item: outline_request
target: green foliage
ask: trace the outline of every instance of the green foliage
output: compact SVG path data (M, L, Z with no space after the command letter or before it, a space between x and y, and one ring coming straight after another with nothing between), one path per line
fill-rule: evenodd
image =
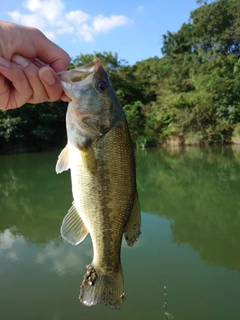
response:
M146 136L145 131L146 118L144 112L144 106L141 101L136 101L132 104L130 104L124 105L124 109L128 123L129 123L129 128L131 135L132 138L135 142L138 147L142 147L143 148L152 144L152 140L151 137Z
M85 55L81 54L72 61L70 67L74 68L85 65L92 62L97 56L101 61L106 71L109 72L117 70L123 66L127 64L127 63L124 59L119 60L118 57L117 53L113 54L112 52L105 52L101 53L99 52L95 52L92 54L87 54Z
M177 109L176 116L173 121L177 134L183 137L186 143L202 143L229 142L233 131L234 125L240 121L239 106L240 99L239 82L240 31L238 14L240 7L240 3L236 0L220 0L209 3L206 1L200 1L203 5L191 13L189 24L184 24L177 33L173 33L169 32L163 36L163 46L162 51L168 59L164 61L169 65L168 69L167 80L163 84L167 92L166 98L161 102L173 110Z
M141 135L143 128L144 130L145 118L143 112L143 104L140 102L142 101L137 101L132 104L128 104L124 106L124 110L126 115L127 120L129 124L129 128L133 139L135 140L137 139L139 135Z
M8 112L0 112L0 139L1 153L17 152L50 150L53 149L58 148L66 143L65 117L66 107L66 103L57 100L55 103L43 103L36 105L27 104L21 108L7 111Z
M3 139L8 140L11 136L16 131L18 124L20 121L20 117L11 117L10 114L5 113L4 115L2 112L1 116L2 115L0 123L0 137L5 138Z

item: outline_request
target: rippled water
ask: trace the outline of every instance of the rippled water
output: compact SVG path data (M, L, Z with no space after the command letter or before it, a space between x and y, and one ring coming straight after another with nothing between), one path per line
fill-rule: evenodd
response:
M170 318L188 320L224 319L239 320L240 314L240 149L231 147L219 148L176 150L162 150L158 149L142 150L137 151L137 179L142 211L142 234L137 244L130 249L123 239L122 259L127 297L120 311L111 310L102 305L87 308L78 302L79 287L86 270L85 266L92 261L92 244L89 236L77 247L64 243L59 234L60 225L72 201L69 171L57 176L54 170L58 153L26 154L0 157L0 320L91 319L166 319L164 313L164 286L167 286L167 309Z

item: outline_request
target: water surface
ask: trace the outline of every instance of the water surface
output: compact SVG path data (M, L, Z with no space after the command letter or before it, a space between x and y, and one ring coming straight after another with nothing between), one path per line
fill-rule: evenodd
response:
M59 229L63 218L71 204L72 200L69 172L65 172L60 175L55 175L56 152L50 153L26 154L0 157L0 320L24 320L115 319L160 319L164 320L164 286L167 286L167 300L168 312L177 320L240 319L240 149L231 147L220 148L173 150L150 149L137 151L137 179L142 211L142 234L137 244L129 249L123 239L122 259L127 297L120 311L111 310L102 305L89 308L81 305L78 300L79 288L86 270L85 266L92 261L92 247L90 237L76 247L64 242L59 235Z

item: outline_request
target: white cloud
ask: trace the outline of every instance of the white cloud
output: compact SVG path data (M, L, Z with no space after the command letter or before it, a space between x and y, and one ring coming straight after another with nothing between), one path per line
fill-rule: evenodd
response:
M94 40L94 32L93 28L92 28L88 25L87 24L83 24L77 31L77 33L80 37L81 38L88 42L90 42Z
M64 3L60 0L28 0L23 3L24 7L31 12L37 17L45 18L48 22L52 23L56 21L62 14L64 9Z
M129 23L129 19L126 17L121 15L119 16L113 15L110 17L106 17L102 15L97 15L99 16L94 17L93 25L94 29L98 32L106 32L113 28L120 26L126 25Z
M8 12L8 14L12 19L12 20L16 22L20 22L21 20L22 15L19 11L15 10L15 11Z
M69 24L67 21L64 21L60 20L62 21L58 21L57 25L56 34L74 33L74 26Z
M46 31L45 34L45 36L49 39L53 41L56 39L56 36L54 32L52 31Z
M65 16L68 21L73 23L79 25L84 22L90 18L90 15L87 14L79 10L75 11L71 11L65 15Z
M102 15L92 16L80 10L66 12L64 2L61 0L27 0L22 3L22 10L9 11L8 14L14 22L21 24L35 27L41 30L46 36L52 40L56 39L58 35L69 34L73 34L73 36L78 36L80 40L89 42L94 40L94 39L98 34L103 32L105 33L117 27L127 25L131 22L126 16L120 15L112 15L108 17Z

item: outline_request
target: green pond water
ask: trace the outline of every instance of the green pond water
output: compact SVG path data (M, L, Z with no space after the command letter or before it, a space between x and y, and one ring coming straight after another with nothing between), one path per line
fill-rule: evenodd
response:
M72 198L69 172L56 175L55 168L58 152L0 156L0 320L48 320L135 319L140 320L153 319L166 320L164 305L164 286L166 286L168 319L183 320L240 320L240 147L220 147L202 149L197 148L164 150L158 149L138 150L136 155L137 161L137 180L142 212L142 233L138 242L134 247L129 248L123 239L122 252L122 263L124 272L126 299L120 311L108 309L103 304L88 308L78 302L79 288L86 270L86 265L92 261L92 249L91 240L89 236L79 246L72 246L61 239L59 231L62 220L71 204Z

